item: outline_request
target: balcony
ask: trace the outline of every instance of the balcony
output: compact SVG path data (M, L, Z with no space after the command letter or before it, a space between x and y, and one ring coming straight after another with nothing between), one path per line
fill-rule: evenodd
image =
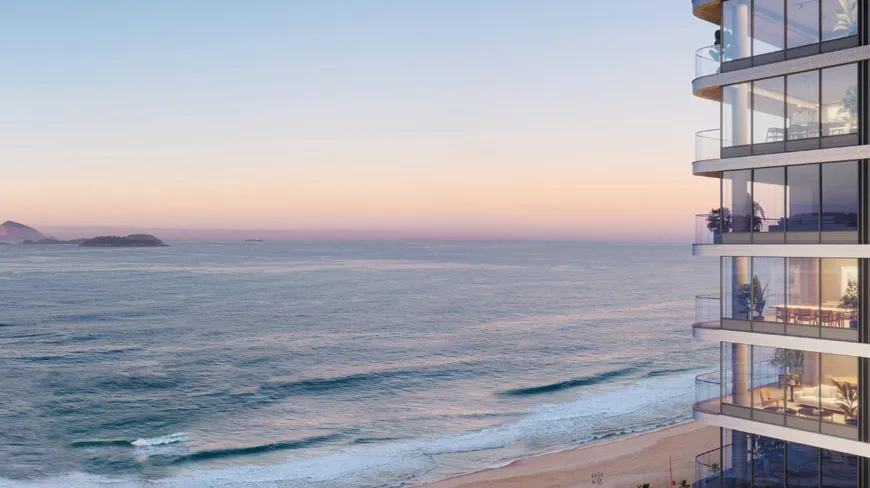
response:
M695 401L693 405L693 409L701 412L720 415L721 409L721 376L719 371L713 371L696 376L695 381Z
M719 59L721 59L719 53L720 49L720 45L713 45L703 47L697 50L695 54L695 79L719 73L720 69L720 64Z
M857 362L839 356L778 349L777 355L741 366L739 361L725 368L722 372L715 371L695 376L695 399L693 410L700 413L725 416L834 436L846 439L857 439L858 395ZM787 369L774 364L777 358L786 357L801 361L801 373L786 373ZM809 364L819 365L820 358L824 367L817 371L810 370ZM755 347L755 356L764 355L766 348ZM733 360L725 357L726 363Z
M718 330L721 326L721 303L719 295L700 295L695 297L695 320L692 327L714 328Z
M719 228L719 213L695 214L695 236L694 245L722 244L722 234Z
M695 478L696 482L691 486L694 488L719 488L725 486L722 479L723 475L727 476L729 472L732 459L730 444L721 448L717 448L698 455L695 459Z
M720 159L722 142L720 129L711 129L702 131L696 133L695 138L695 161L710 160Z

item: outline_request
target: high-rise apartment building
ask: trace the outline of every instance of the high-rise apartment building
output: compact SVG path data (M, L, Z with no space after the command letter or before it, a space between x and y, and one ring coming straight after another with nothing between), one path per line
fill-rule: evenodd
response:
M691 0L695 16L714 25L711 45L697 51L693 94L720 105L719 128L697 133L694 175L720 180L720 205L696 218L695 254L720 259L720 294L697 298L694 336L720 344L720 368L696 379L695 419L721 429L721 448L698 456L696 486L763 487L870 487L870 270L870 129L868 91L870 48L870 0Z

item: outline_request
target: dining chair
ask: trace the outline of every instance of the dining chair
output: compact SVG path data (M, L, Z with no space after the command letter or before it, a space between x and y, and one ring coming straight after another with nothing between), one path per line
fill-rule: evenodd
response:
M829 327L841 325L837 317L838 313L832 310L821 310L820 312L819 319L820 325Z
M775 321L780 321L784 323L788 321L788 309L785 307L776 307L776 310Z
M797 322L803 324L808 324L812 325L817 323L816 321L817 317L816 315L816 311L812 309L799 309L797 312Z

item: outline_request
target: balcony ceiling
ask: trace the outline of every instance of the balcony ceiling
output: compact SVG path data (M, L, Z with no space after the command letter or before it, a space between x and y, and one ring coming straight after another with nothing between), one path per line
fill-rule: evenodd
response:
M721 6L722 0L692 0L693 14L698 18L712 23L716 25L721 25Z

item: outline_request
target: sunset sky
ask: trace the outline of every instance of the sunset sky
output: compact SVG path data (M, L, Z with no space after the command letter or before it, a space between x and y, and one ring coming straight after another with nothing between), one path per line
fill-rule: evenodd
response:
M400 230L449 237L466 235L544 238L690 240L694 214L709 210L717 200L716 182L691 176L695 131L717 127L718 105L691 97L694 50L712 43L714 27L691 16L690 1L484 0L345 0L292 1L154 0L144 2L37 0L0 5L0 87L0 218L46 227L69 226L201 229Z

